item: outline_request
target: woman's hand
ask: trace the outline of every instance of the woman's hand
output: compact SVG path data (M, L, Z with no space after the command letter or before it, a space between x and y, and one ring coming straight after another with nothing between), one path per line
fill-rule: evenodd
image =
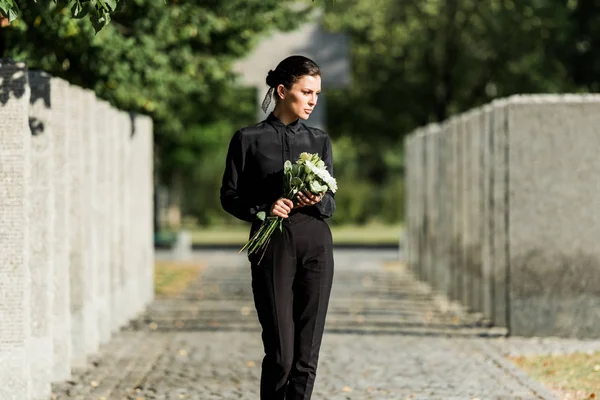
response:
M272 216L276 216L284 218L288 218L288 214L294 206L292 201L286 198L281 198L276 201L272 205L270 213Z
M312 193L306 192L299 192L297 195L298 203L298 207L310 206L315 204L321 201L323 194L319 195L313 195Z

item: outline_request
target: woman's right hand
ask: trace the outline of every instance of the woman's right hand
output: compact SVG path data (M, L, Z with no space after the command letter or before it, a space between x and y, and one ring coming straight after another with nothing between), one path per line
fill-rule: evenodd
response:
M276 216L284 218L288 218L288 214L292 209L294 207L293 202L289 199L285 198L281 198L276 201L272 205L270 213L272 216Z

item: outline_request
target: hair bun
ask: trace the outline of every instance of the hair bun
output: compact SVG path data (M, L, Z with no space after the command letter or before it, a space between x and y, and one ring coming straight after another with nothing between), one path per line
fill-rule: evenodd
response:
M267 75L266 82L269 87L275 87L280 83L279 80L279 76L276 70L269 70L269 71Z

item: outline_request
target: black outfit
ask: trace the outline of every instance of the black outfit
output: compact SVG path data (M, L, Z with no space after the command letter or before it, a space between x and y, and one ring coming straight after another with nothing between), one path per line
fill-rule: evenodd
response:
M249 255L252 271L252 286L255 305L261 326L265 356L262 364L261 387L261 400L309 400L312 393L333 278L334 267L331 232L325 219L333 215L335 204L333 193L327 192L319 203L312 206L293 209L283 224L283 230L276 229L267 248L263 260L258 264L259 255ZM301 152L318 153L325 163L329 172L333 175L331 144L329 137L321 130L307 126L297 120L286 126L271 113L264 122L236 131L230 143L221 190L221 202L224 209L238 218L252 223L250 237L262 223L255 217L258 211L269 212L273 203L282 196L283 165L286 160L297 161Z

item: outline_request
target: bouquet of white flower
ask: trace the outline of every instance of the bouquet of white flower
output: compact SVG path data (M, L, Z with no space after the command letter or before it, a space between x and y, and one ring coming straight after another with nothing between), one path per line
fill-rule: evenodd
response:
M317 154L312 154L304 152L300 154L298 161L293 165L288 159L284 164L284 183L283 181L284 192L283 197L292 200L296 206L297 201L296 197L298 193L306 191L316 195L322 195L328 190L334 193L337 191L337 182L328 172L324 163ZM240 252L247 249L249 254L262 251L260 262L269 243L274 230L278 227L282 231L282 226L283 218L276 216L267 216L265 212L260 212L256 215L263 222L257 231L242 248Z

